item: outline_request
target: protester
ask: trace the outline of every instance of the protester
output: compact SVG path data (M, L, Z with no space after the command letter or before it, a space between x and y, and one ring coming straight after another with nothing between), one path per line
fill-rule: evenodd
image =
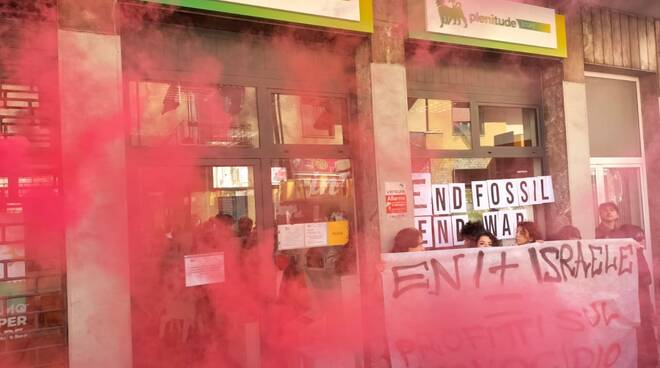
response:
M577 240L582 239L581 233L580 233L579 229L574 226L570 225L565 225L557 232L548 239L551 240Z
M414 228L406 228L399 231L395 237L392 252L396 253L405 252L411 252L424 251L423 239L421 233L418 229Z
M599 205L598 210L600 221L599 225L595 228L595 235L597 239L612 238L619 238L621 235L617 228L619 217L619 208L614 202L606 202Z
M243 216L239 218L237 226L237 235L239 239L241 248L246 249L251 248L257 244L257 238L256 233L253 229L253 220L247 216Z
M543 240L543 236L535 223L528 221L518 223L516 231L516 235L515 239L516 245L523 245Z
M638 351L638 367L656 367L658 363L657 341L654 332L654 314L653 305L651 301L650 288L652 281L652 276L648 264L644 255L645 241L644 231L639 226L628 224L624 224L618 230L620 236L634 239L639 245L637 249L639 302L640 308L640 325L637 329Z
M478 237L486 231L481 221L472 222L471 221L466 223L463 227L460 232L460 236L462 237L464 242L464 246L472 248L477 246Z
M500 242L499 241L491 232L485 231L479 235L477 239L476 246L477 248L490 247L496 247L500 246Z

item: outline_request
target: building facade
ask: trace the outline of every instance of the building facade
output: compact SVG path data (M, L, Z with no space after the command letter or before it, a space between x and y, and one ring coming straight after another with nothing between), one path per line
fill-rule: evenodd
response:
M646 233L646 256L652 268L659 253L652 235L660 233L660 197L654 184L659 167L658 36L660 21L643 14L586 3L533 1L503 3L482 9L478 0L427 6L428 1L325 1L333 7L254 1L175 1L60 0L1 5L0 31L8 42L0 44L0 146L6 154L0 162L0 275L1 325L0 357L19 366L122 367L203 366L204 359L221 359L236 366L388 366L386 343L374 336L384 336L382 292L378 279L380 254L391 251L395 234L405 227L419 227L429 249L457 243L460 239L439 233L431 213L425 213L419 187L550 175L554 192L553 203L513 207L549 235L571 223L587 238L594 238L599 203L614 202L620 209L620 221L642 227ZM350 333L351 348L331 350L327 357L313 350L284 356L254 299L276 303L288 277L305 283L316 318ZM222 254L226 272L219 276L227 286L240 274L240 287L228 287L213 293L187 287L186 264L219 252L232 236L215 227L215 219L235 222L240 252ZM464 219L478 219L482 214L468 195ZM226 335L198 327L224 318ZM334 290L351 303L333 304ZM327 305L341 305L342 313L327 313ZM223 299L232 303L221 317ZM493 37L490 26L506 29ZM251 230L241 234L242 222ZM360 316L346 320L336 315Z

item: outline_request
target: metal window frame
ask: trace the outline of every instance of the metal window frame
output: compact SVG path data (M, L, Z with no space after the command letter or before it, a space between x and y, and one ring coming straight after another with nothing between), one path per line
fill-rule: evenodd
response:
M204 145L176 146L176 150L182 150L199 159L194 164L187 159L173 158L168 153L173 147L142 146L133 145L128 138L126 144L129 188L134 188L129 191L129 224L136 227L139 208L139 172L142 167L164 166L163 161L170 165L203 166L254 166L254 186L256 207L260 213L255 222L256 229L259 233L266 234L275 228L274 202L270 172L273 160L301 158L334 159L351 159L350 137L352 137L354 113L351 109L351 94L345 85L338 89L312 90L303 85L282 80L222 75L217 83L204 83L209 86L230 85L252 87L256 89L256 104L259 134L259 147L247 148L203 146ZM336 145L275 144L274 133L276 122L271 96L275 93L340 98L344 99L347 130L343 132L345 145ZM187 85L196 85L194 74L186 71L156 70L149 70L147 78L127 73L124 76L123 90L125 107L124 112L126 120L130 121L131 106L136 102L130 100L130 82L153 81L167 83L177 82ZM354 229L357 218L351 221ZM351 234L351 241L355 241L354 234ZM130 130L125 135L130 138ZM356 208L355 198L353 207ZM356 168L353 162L352 169Z

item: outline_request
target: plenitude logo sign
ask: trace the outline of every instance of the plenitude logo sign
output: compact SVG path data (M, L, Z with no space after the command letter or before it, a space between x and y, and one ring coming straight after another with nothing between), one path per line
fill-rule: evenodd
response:
M436 33L475 38L548 48L557 48L557 33L554 9L524 4L503 0L425 0L426 16L426 31Z

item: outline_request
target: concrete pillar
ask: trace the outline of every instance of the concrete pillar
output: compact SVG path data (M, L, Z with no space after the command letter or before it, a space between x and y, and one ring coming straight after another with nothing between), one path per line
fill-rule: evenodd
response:
M394 236L400 229L414 226L413 218L410 147L407 123L407 89L405 73L404 30L403 26L404 1L400 0L374 1L374 30L370 44L365 43L358 48L356 58L358 117L354 130L357 141L353 146L353 156L356 161L356 194L359 205L358 222L360 229L358 256L359 260L365 336L365 366L370 367L389 367L389 361L385 337L382 287L379 274L380 254L391 249ZM408 206L408 212L395 216L386 214L385 201L386 186L400 184L405 187Z
M543 71L543 85L544 125L546 138L545 147L549 174L553 176L556 198L556 202L549 206L548 233L556 232L562 225L571 224L579 228L583 238L593 238L595 226L592 195L586 96L586 88L584 78L584 60L582 38L582 27L579 6L569 6L559 10L565 14L567 22L567 37L568 57L560 62L548 62Z
M586 88L584 73L584 49L582 35L582 23L580 6L571 6L564 9L567 22L567 36L568 58L563 61L563 85L568 169L572 220L573 225L579 228L584 238L593 238L596 224L592 209L594 208L591 178L589 136L587 113Z
M114 1L79 2L72 0L58 1L60 29L58 36L63 166L63 190L69 219L65 233L67 264L69 343L69 367L74 368L132 367L129 266L126 182L125 133L122 121L122 72L120 38L114 32Z
M640 77L640 88L643 128L643 136L645 149L646 179L648 195L649 222L650 228L646 230L651 240L651 248L646 249L646 254L647 258L652 260L651 268L656 276L660 267L660 241L656 240L659 233L660 235L660 189L657 184L660 180L660 91L658 87L658 74L652 74ZM660 308L657 308L660 302L660 293L655 293L656 317L660 316ZM654 285L658 285L658 280L654 276Z

